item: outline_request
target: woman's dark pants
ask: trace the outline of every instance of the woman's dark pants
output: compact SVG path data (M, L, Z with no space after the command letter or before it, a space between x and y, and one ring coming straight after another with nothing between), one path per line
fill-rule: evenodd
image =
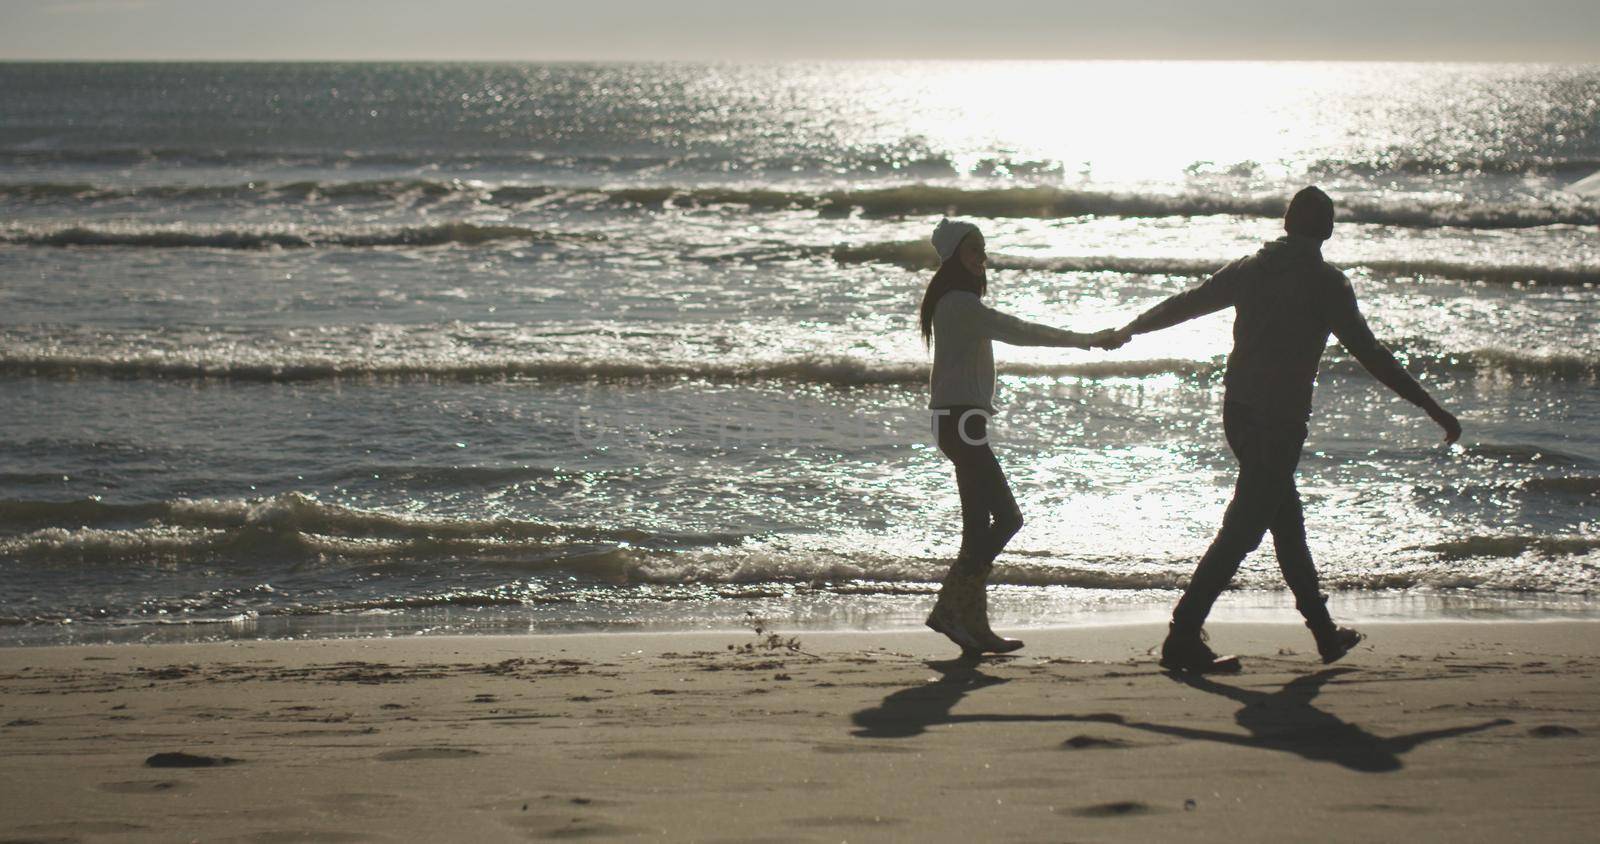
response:
M961 551L956 567L969 566L974 573L986 574L996 556L1022 525L1022 516L1000 465L988 443L987 426L989 411L980 407L958 406L934 409L934 425L938 445L942 453L954 464L961 505L963 527Z

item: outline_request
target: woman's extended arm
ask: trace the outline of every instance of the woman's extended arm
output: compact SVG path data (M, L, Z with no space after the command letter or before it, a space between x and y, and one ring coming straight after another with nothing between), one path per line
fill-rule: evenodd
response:
M1012 345L1066 347L1087 349L1093 347L1100 335L1074 332L1024 320L989 307L973 299L963 316L970 320L980 333L993 339Z

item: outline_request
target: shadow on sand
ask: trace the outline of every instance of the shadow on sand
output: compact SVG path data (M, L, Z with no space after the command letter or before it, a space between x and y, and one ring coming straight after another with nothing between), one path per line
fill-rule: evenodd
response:
M1009 681L979 671L980 658L965 656L957 659L925 662L927 666L942 675L938 680L906 688L889 694L877 707L861 710L851 716L858 729L851 734L865 738L907 738L922 734L931 725L972 721L1013 720L1014 716L953 716L950 711L968 692ZM1048 716L1041 716L1039 720L1048 720Z
M1355 771L1377 773L1396 771L1404 767L1400 757L1419 745L1435 740L1469 734L1514 722L1502 718L1471 725L1381 737L1313 706L1312 702L1329 681L1356 668L1332 668L1296 678L1275 691L1266 692L1220 683L1200 675L1170 674L1171 679L1207 693L1218 695L1242 704L1234 719L1245 734L1129 720L1115 713L1069 714L952 714L953 707L969 692L1008 681L982 673L976 660L962 659L926 663L942 675L938 680L891 693L877 706L853 713L854 736L865 738L906 738L920 735L932 725L977 722L1105 723L1182 739L1211 741L1245 747L1293 753L1311 761L1330 762Z

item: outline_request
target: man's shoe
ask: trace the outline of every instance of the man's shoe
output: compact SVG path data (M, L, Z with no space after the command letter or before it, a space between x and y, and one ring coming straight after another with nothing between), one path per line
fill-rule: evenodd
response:
M1000 654L1013 652L1026 646L1023 640L1002 637L992 631L985 631L986 635L980 636L980 644L984 652Z
M1239 659L1234 655L1218 656L1206 643L1206 634L1201 630L1189 632L1179 630L1173 624L1162 646L1160 666L1172 671L1192 673L1237 673L1242 669Z
M1344 656L1365 638L1363 634L1350 628L1335 626L1313 628L1313 632L1321 659L1324 664L1331 664Z

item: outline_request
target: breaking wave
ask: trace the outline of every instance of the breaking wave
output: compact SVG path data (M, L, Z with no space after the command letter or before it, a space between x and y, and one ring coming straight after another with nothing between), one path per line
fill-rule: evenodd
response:
M132 248L254 250L274 249L484 246L505 243L539 244L602 243L608 239L603 233L553 230L521 226L454 222L423 226L339 230L289 227L259 229L93 226L0 228L0 243L53 247L128 247ZM1347 273L1385 279L1444 279L1501 284L1580 286L1600 284L1600 266L1582 264L1562 266L1423 260L1369 260L1344 264ZM1228 263L1231 258L1199 258L1100 256L1037 257L993 254L989 265L995 268L1063 273L1096 273L1204 277ZM780 246L767 253L742 251L688 252L683 258L700 261L745 261L764 258L823 257L842 264L887 264L918 271L937 268L933 251L924 241L897 241L828 247Z
M88 498L72 501L0 501L0 528L18 532L0 540L0 558L58 563L197 562L236 559L308 560L444 558L466 556L556 564L575 553L624 550L631 547L711 545L738 541L737 535L656 533L640 530L547 524L507 518L481 519L416 516L361 509L319 501L296 492L256 500L188 499L140 504L110 504Z
M480 149L384 150L137 145L109 147L16 147L0 150L0 164L31 165L137 166L142 165L413 166L456 164L542 166L554 168L582 168L623 173L649 168L688 167L717 171L734 159L722 153L583 153ZM1309 163L1306 175L1319 178L1347 176L1503 174L1553 175L1588 174L1600 169L1600 160L1591 156L1520 150L1489 154L1427 155L1397 147L1357 157L1323 159ZM1022 159L1003 156L959 165L950 157L926 148L887 147L845 151L847 165L863 173L912 170L938 176L956 176L962 172L1059 175L1068 168L1063 161ZM842 159L836 152L772 154L741 162L754 172L793 172L795 168L837 171ZM1194 161L1185 171L1192 173L1221 172L1252 174L1261 171L1259 162Z
M397 379L471 381L525 378L543 380L629 380L633 379L786 380L839 384L912 383L927 380L926 363L882 364L854 358L805 358L719 363L587 358L451 360L447 361L383 360L284 360L174 359L164 356L0 355L0 373L59 378L95 375L119 378L210 379L278 383L355 379ZM1051 367L1018 367L1019 374L1050 371Z
M0 242L37 246L80 247L208 248L214 249L253 250L276 248L348 247L427 247L453 245L472 246L505 241L536 243L603 240L601 235L562 233L510 225L483 225L461 222L428 226L345 231L325 230L263 229L259 230L217 229L194 230L170 228L148 229L73 227L36 229L14 228L0 232Z
M1146 218L1212 216L1281 217L1286 201L1281 192L1246 194L1223 192L1137 193L1035 185L974 188L922 183L852 189L807 190L790 187L748 188L733 186L688 187L667 185L608 188L489 184L462 180L391 179L351 182L249 183L229 186L177 185L118 188L75 183L12 183L0 185L0 196L34 202L60 200L94 202L122 198L174 201L246 200L273 203L336 201L414 202L455 198L510 208L528 203L613 204L699 208L732 207L762 211L797 210L832 215L861 214L878 217L951 214L996 218L1065 218L1090 216ZM1417 228L1452 227L1491 229L1600 224L1600 204L1577 196L1499 201L1462 201L1400 196L1375 198L1357 195L1339 199L1340 221Z
M718 382L783 381L837 385L907 385L924 383L929 375L926 360L877 360L845 356L800 356L788 358L722 361L595 358L544 358L352 359L297 358L291 355L263 359L128 353L124 355L0 352L0 375L67 379L89 376L129 379L221 380L254 383L293 383L350 380L405 380L459 382L514 380L568 381L693 380ZM1579 355L1540 354L1507 349L1482 349L1458 353L1409 353L1408 360L1413 371L1468 374L1481 372L1557 380L1600 379L1600 360ZM997 368L1001 375L1114 379L1174 375L1187 378L1212 378L1221 373L1222 359L1159 358L1135 360L1095 360L1054 363L1001 362ZM1333 354L1323 363L1324 374L1358 373L1360 367L1343 354Z
M1503 284L1525 283L1558 286L1580 286L1600 283L1600 266L1566 266L1510 265L1441 261L1373 260L1347 264L1343 268L1352 274L1359 273L1385 279L1436 278ZM996 268L1054 272L1105 273L1199 277L1211 275L1232 259L1099 256L1033 257L991 254L989 265ZM937 261L931 248L925 241L900 241L835 247L829 253L839 263L883 263L916 270L936 269Z
M1442 157L1396 153L1357 160L1327 159L1313 163L1308 169L1308 175L1314 177L1360 176L1377 177L1395 174L1438 175L1499 174L1504 175L1583 175L1600 170L1600 159L1554 155L1510 156L1458 156Z
M594 167L621 172L634 169L715 159L708 156L639 154L555 154L529 150L504 151L435 149L404 151L191 147L147 145L93 148L12 148L0 150L0 163L19 165L39 165L44 164L94 166L195 165L227 166L252 164L287 167L343 166L432 166L443 162L477 164L544 165L557 168Z
M1454 560L1480 557L1513 558L1528 555L1551 557L1588 554L1600 549L1600 537L1576 536L1509 535L1505 536L1475 536L1423 546L1423 550L1436 553L1446 560Z
M526 588L464 589L429 595L408 594L337 601L336 611L506 605L592 600L646 600L770 597L799 589L841 594L931 594L948 564L947 559L817 550L764 551L737 535L656 533L497 520L405 516L331 505L294 493L258 500L183 500L140 505L114 505L86 500L64 502L0 501L0 561L33 566L195 564L222 569L261 563L389 563L428 567L472 562L540 574L561 572L556 580ZM1329 565L1325 577L1327 587L1358 591L1423 588L1477 588L1573 593L1600 588L1600 568L1590 562L1600 547L1600 537L1581 535L1469 536L1398 551L1394 561L1378 569ZM1001 586L1106 590L1181 590L1191 573L1191 558L1153 559L1143 555L1075 558L1006 554L998 561L990 581ZM1252 589L1281 589L1276 570L1269 567L1241 572L1237 585ZM335 611L320 604L283 610L294 613ZM1487 557L1503 562L1487 568L1479 562ZM605 585L598 593L584 583Z
M1537 478L1524 481L1522 487L1527 490L1550 494L1584 496L1600 496L1600 477L1567 476L1563 477Z

